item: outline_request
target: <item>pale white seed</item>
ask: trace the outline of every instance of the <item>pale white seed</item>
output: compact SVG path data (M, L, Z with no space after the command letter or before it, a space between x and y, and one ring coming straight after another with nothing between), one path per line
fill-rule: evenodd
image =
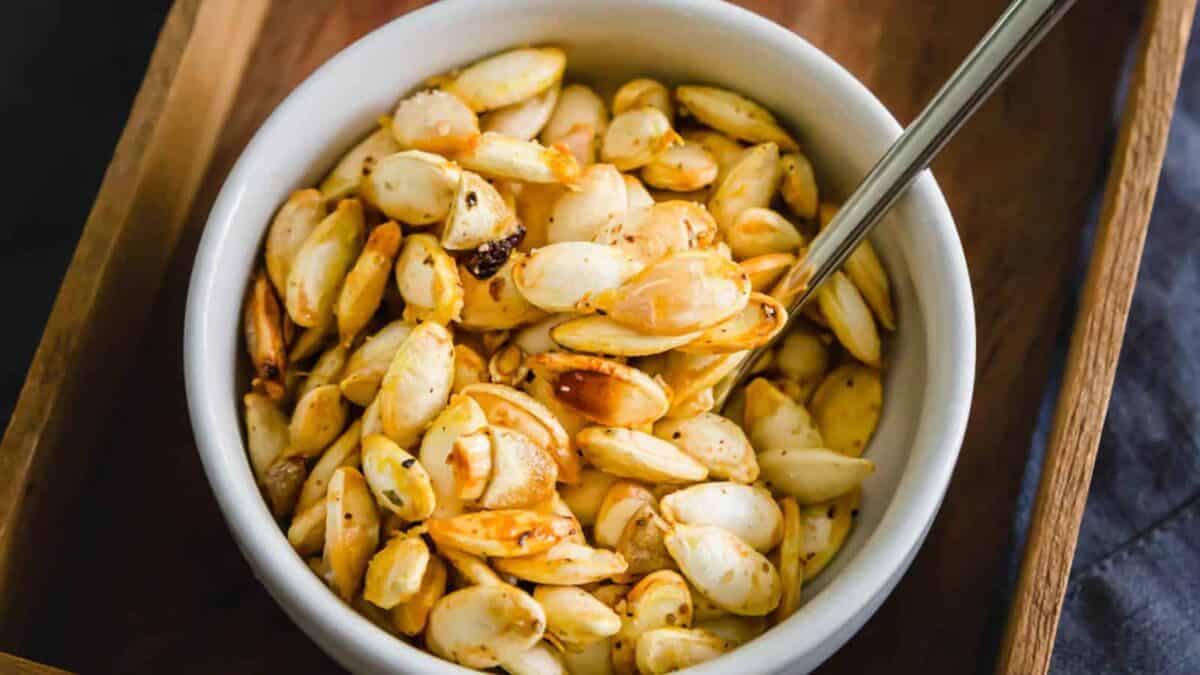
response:
M718 175L718 163L711 153L698 143L686 142L682 145L672 147L659 154L642 168L642 177L646 184L659 189L677 192L689 192L701 189L713 183Z
M764 615L775 609L780 600L781 587L778 572L766 558L729 531L714 525L695 525L675 524L666 537L666 546L687 579L718 607L734 614L754 616Z
M759 487L729 482L712 482L688 487L671 493L661 499L662 515L670 522L691 525L716 525L734 534L759 552L765 553L773 549L779 542L782 536L782 514L768 490Z
M654 427L654 435L671 443L707 467L711 477L749 484L759 477L759 466L752 446L743 430L730 419L711 412L705 412L693 417L661 420Z
M480 121L483 130L499 133L521 140L533 140L547 123L556 106L561 87L556 83L539 94L520 102L495 110L484 115Z
M414 325L402 320L396 320L386 325L372 336L368 337L350 356L342 372L339 387L346 398L357 405L362 406L370 405L377 395L380 384L397 351L412 329Z
M625 182L620 173L610 164L592 164L583 171L575 185L577 189L564 192L555 203L552 216L548 224L547 236L549 243L576 241L592 241L602 229L625 217L627 209L627 198Z
M804 238L792 223L778 213L768 208L750 207L738 214L731 225L722 231L726 241L730 246L735 259L741 260L757 256L778 253L794 253L805 244Z
M605 548L615 549L622 533L631 518L642 506L658 503L653 494L641 484L625 480L619 480L611 484L603 496L595 512L593 527L593 536L596 544Z
M414 225L430 224L444 219L449 212L460 178L460 169L453 163L439 155L417 150L408 150L380 158L363 178L360 190L364 199L391 218Z
M545 627L545 616L541 606L522 590L509 585L475 585L444 595L431 610L426 631L426 644L434 654L471 668L491 668L530 649L542 638Z
M326 216L325 203L325 196L315 189L307 189L292 193L278 211L269 228L265 245L264 256L268 273L276 291L282 295L287 292L287 279L293 259L308 236ZM357 175L353 184L357 185Z
M583 526L590 527L595 524L603 501L610 488L618 479L610 474L593 468L586 468L581 471L579 482L574 485L564 486L560 491L561 497L574 515Z
M649 163L662 152L675 145L682 144L682 140L672 128L670 120L658 109L646 107L624 112L614 117L604 134L601 149L601 161L615 165L620 171L627 171L639 168Z
M744 426L751 442L757 451L761 452L774 448L819 448L825 446L822 435L807 410L765 379L756 378L745 388L745 399Z
M331 478L326 499L326 512L324 562L329 571L329 582L337 594L348 602L357 592L365 574L371 556L378 546L379 532L379 518L374 499L362 474L352 467L343 467L336 470Z
M541 584L571 586L593 583L623 573L627 565L620 555L608 550L592 548L584 544L570 541L562 541L545 552L522 557L497 558L492 562L498 571L515 576L519 579Z
M796 216L810 221L816 218L819 204L818 188L813 167L807 157L799 153L790 153L780 158L782 178L779 192L790 209Z
M413 447L431 421L446 405L454 375L454 349L451 335L442 325L427 321L415 327L398 349L383 380L379 395L379 412L385 434L402 447Z
M672 119L674 115L674 108L670 92L667 87L657 81L646 78L639 78L623 84L614 94L612 107L614 115L619 115L627 111L645 107L655 108L662 112L668 119Z
M486 427L488 421L479 405L469 396L457 395L435 417L421 440L419 459L429 475L436 497L437 506L434 515L442 517L455 515L463 510L461 501L458 497L452 465L448 460L453 450L454 442L460 437L480 432Z
M521 294L533 305L550 312L572 312L576 305L588 297L609 289L617 288L641 269L641 264L616 247L581 241L555 243L538 249L516 263L512 272L513 280Z
M638 641L636 651L638 671L646 675L658 675L684 669L711 660L730 650L734 646L720 637L701 629L687 629L666 627L646 632Z
M609 427L590 427L580 432L576 439L586 458L597 467L615 475L655 483L690 483L704 480L709 473L703 465L668 442L639 431Z
M839 342L856 358L866 364L877 367L881 366L881 344L877 328L871 312L858 289L843 272L837 271L817 290L817 300L821 311Z
M461 171L461 178L442 232L440 242L445 249L453 251L475 250L485 245L502 245L503 240L520 233L521 226L512 210L497 189L490 183L472 171Z
M531 303L521 294L512 277L513 270L524 257L522 253L513 253L494 275L486 279L478 279L465 267L459 267L459 274L463 287L463 306L459 322L463 327L475 330L508 330L538 321L546 316L545 312Z
M547 632L569 649L580 649L598 640L616 634L622 622L615 612L591 594L577 587L539 586L534 591L533 596L542 606L547 617Z

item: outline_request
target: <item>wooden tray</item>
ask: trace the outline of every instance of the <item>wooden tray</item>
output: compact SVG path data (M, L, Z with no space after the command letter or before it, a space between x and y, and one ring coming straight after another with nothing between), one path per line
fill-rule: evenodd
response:
M355 38L423 2L400 0L177 0L161 34L147 74L59 295L0 450L0 649L77 670L132 672L327 672L336 667L287 620L250 573L225 528L202 474L186 418L181 367L182 308L194 249L210 203L237 154L272 108L315 67ZM1015 499L1087 208L1109 157L1105 151L1118 72L1137 25L1137 2L1080 4L942 155L934 167L960 228L974 284L979 335L976 397L960 463L940 514L911 571L865 629L823 667L823 672L968 672L990 663L999 640L985 629L1004 567ZM1138 63L1111 174L1102 226L1081 306L1048 465L1026 564L1001 662L1006 673L1045 671L1152 200L1194 0L1159 0L1148 5ZM807 37L860 77L903 122L911 119L1003 9L1007 0L812 0L805 2L758 0L743 3Z

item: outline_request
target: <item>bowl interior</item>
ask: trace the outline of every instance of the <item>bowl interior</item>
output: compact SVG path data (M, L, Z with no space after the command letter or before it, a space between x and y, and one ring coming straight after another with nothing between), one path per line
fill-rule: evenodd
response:
M555 43L569 50L569 80L586 82L606 93L631 76L655 76L669 83L714 83L740 91L769 107L796 135L814 163L824 196L843 197L900 130L884 109L844 71L791 33L754 15L727 5L664 0L565 4L549 0L483 2L450 0L395 21L350 47L311 77L265 123L233 170L212 212L194 272L188 312L188 384L193 423L209 477L240 546L275 597L311 637L346 665L358 669L431 669L451 667L390 637L335 600L292 551L257 494L240 435L239 323L240 303L271 216L290 191L314 184L358 138L424 79L513 45ZM853 633L903 571L936 510L958 450L970 394L974 342L969 287L952 221L931 177L924 176L896 206L873 237L892 281L900 328L888 342L884 411L877 433L866 453L879 467L867 481L856 527L832 565L804 590L805 605L787 622L740 650L702 669L720 673L735 658L747 669L813 668Z

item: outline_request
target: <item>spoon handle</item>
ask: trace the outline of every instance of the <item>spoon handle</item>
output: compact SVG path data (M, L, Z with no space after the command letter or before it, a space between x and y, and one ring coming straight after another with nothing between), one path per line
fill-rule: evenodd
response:
M1067 11L1075 0L1015 0L1006 10L924 109L884 154L842 206L829 224L813 239L804 257L786 272L771 294L789 309L789 324L799 312L801 306L829 275L838 269L889 209L971 115ZM787 331L786 325L771 342L752 351L718 387L715 393L715 407L719 410L734 387L744 380L762 352L771 348Z

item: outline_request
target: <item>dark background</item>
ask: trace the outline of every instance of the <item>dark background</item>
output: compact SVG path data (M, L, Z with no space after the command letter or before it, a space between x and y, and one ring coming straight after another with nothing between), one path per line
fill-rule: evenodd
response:
M0 331L0 421L6 426L58 288L140 83L171 0L5 0L6 19L0 22L0 124L4 137L4 215L0 216L0 295L8 309Z

